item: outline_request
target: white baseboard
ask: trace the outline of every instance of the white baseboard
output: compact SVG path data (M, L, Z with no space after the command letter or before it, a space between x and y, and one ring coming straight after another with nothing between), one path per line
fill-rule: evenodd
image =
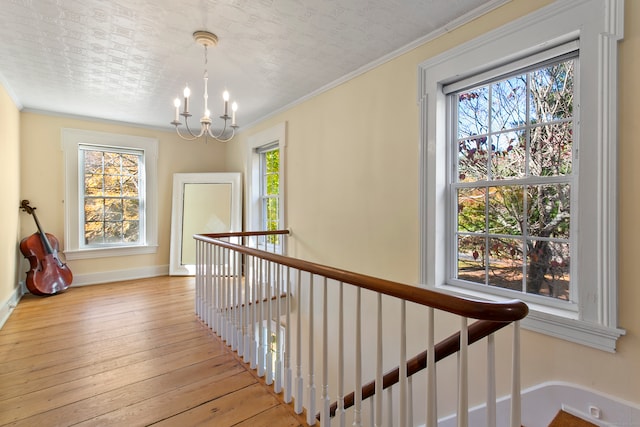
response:
M627 401L574 384L556 381L542 383L522 391L522 425L529 427L546 427L561 409L591 422L599 427L628 426L640 426L640 405L636 403ZM497 404L497 425L501 427L509 425L509 419L510 397L502 397ZM484 427L486 423L486 405L481 405L470 410L469 415L469 425ZM456 416L452 415L439 420L438 427L452 427L456 425Z
M138 279L152 277L163 276L169 274L169 265L162 265L160 266L154 266L131 269L110 271L81 274L74 274L72 284L71 286L82 286L113 282Z
M20 284L16 287L14 291L6 301L4 301L0 307L0 329L2 328L17 305L23 294L23 285L21 281Z

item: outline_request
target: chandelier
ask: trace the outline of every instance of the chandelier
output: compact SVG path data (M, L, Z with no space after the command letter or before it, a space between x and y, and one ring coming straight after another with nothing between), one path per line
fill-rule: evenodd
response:
M184 90L184 103L182 112L180 112L181 102L179 98L174 99L175 117L171 124L174 125L177 133L182 139L189 140L194 140L204 136L206 142L210 137L220 142L226 142L231 140L235 136L235 132L238 127L236 123L236 112L238 107L236 102L231 103L231 116L229 116L229 93L225 90L223 94L224 107L223 113L220 117L223 121L223 126L219 133L215 133L212 128L212 122L208 105L208 89L207 50L209 46L216 46L218 42L218 37L213 33L206 31L197 31L193 33L193 37L196 42L204 47L204 62L205 66L204 71L204 111L203 116L200 120L200 130L196 134L189 126L188 120L192 115L189 111L189 100L191 91L187 84ZM181 123L180 116L184 117L186 133L180 130Z

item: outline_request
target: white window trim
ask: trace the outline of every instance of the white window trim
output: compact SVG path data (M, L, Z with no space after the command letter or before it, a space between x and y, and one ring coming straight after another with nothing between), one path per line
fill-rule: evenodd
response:
M64 252L67 259L71 260L153 253L157 252L157 173L158 143L157 139L92 131L64 128L61 132L61 137L64 160L65 182L65 213ZM80 221L82 216L79 193L79 185L81 172L79 168L78 149L81 144L114 147L132 148L144 151L146 192L145 203L145 230L144 243L140 245L97 248L82 248L80 244L80 238L82 234Z
M447 198L446 161L446 98L442 89L445 85L494 68L571 40L580 38L580 121L577 128L581 149L579 154L582 173L576 187L581 205L577 227L579 247L577 257L579 288L578 313L529 303L530 313L522 322L523 327L582 344L608 351L615 352L616 340L626 332L618 327L617 231L617 42L623 38L623 14L624 0L567 0L553 4L424 62L419 67L420 139L421 283L442 291L483 298L499 299L493 296L446 284L446 208ZM583 171L596 171L590 175Z
M247 180L246 203L247 216L246 217L246 230L255 231L262 229L261 221L260 158L258 151L261 147L277 144L279 151L279 221L282 227L286 227L285 186L285 162L286 132L286 123L283 122L248 138L246 149L247 157L246 172Z

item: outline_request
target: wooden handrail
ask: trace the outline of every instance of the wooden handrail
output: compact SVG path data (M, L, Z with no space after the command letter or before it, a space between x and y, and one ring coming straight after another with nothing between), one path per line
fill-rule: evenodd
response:
M270 232L248 232L205 234L194 234L195 239L230 249L248 255L257 257L296 269L314 274L404 300L473 319L484 320L495 322L512 322L524 318L528 312L528 306L520 300L514 300L498 302L490 302L454 296L431 290L361 274L268 252L221 240L219 238L250 236L270 234L288 234L289 230L279 230Z

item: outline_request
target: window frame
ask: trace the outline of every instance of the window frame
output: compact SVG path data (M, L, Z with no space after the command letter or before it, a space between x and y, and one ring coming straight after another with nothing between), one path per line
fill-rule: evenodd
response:
M153 253L157 252L157 173L158 143L157 139L127 135L63 128L61 137L64 160L65 184L65 231L64 250L66 258L70 260L132 255ZM144 176L141 180L145 183L144 196L144 231L139 244L117 244L98 247L94 246L86 246L83 241L84 231L81 222L84 218L82 203L84 182L80 146L90 146L117 150L134 150L142 153L144 166Z
M139 172L138 181L139 187L137 200L139 201L138 213L139 217L138 224L138 232L139 236L137 242L128 243L124 242L114 243L101 243L87 244L86 239L79 239L80 250L113 247L126 247L139 245L144 239L146 226L145 203L146 198L145 167L145 158L143 150L109 146L101 146L90 144L81 144L78 146L79 152L79 173L83 170L83 176L79 178L79 206L84 206L87 199L98 198L106 198L124 200L128 198L124 196L117 197L111 196L90 196L85 193L87 189L84 174L86 170L85 156L81 154L86 151L102 151L106 153L128 154L135 155L138 159L138 166ZM79 222L86 226L86 213L81 208ZM81 230L81 234L85 234L87 230Z
M582 169L597 172L580 175L574 189L580 210L576 226L577 258L571 261L578 266L575 278L579 290L577 312L537 302L528 302L530 313L521 323L525 328L611 352L615 351L617 339L625 333L618 325L617 300L617 158L617 44L623 37L623 18L624 0L568 0L550 5L423 62L418 68L418 93L420 109L420 203L421 238L420 243L420 281L426 286L446 292L484 299L501 300L505 298L457 286L447 283L447 252L440 250L447 245L447 203L450 203L447 186L447 123L447 97L442 88L475 75L480 75L501 66L517 63L550 48L578 39L580 43L580 74L577 90L581 104L580 119L575 130L580 147L576 153Z
M247 155L245 176L247 177L246 183L247 187L246 196L246 231L263 231L262 204L261 152L268 148L277 148L279 152L279 193L278 210L280 227L286 228L286 210L285 165L286 155L285 151L286 143L286 121L249 137L246 144L246 151ZM275 249L280 253L286 253L286 239L280 239L282 246ZM264 239L259 243L264 245Z
M576 250L575 223L579 213L576 208L578 204L575 196L576 182L579 175L579 162L576 155L579 145L578 133L574 134L572 145L572 174L552 177L527 175L520 177L505 179L492 179L469 184L460 183L457 179L457 157L453 150L454 142L458 139L456 135L457 121L455 98L459 92L468 88L489 86L496 81L518 74L524 74L541 68L547 65L570 59L575 61L575 73L574 78L575 86L579 86L579 42L575 40L540 52L523 60L483 73L443 87L447 100L447 174L447 203L446 207L447 227L447 261L446 273L448 284L505 298L518 298L532 304L539 304L565 310L567 315L573 317L578 311L577 301L579 293L575 285L576 269L575 263L571 263L569 275L571 279L569 292L571 299L568 301L541 295L531 294L478 284L454 277L458 274L457 268L458 254L454 236L461 233L456 229L457 223L453 213L457 211L455 192L461 188L470 188L497 187L501 185L522 186L562 183L571 186L570 207L570 219L571 227L569 239L549 239L549 241L568 240L571 250L572 260ZM571 119L572 129L576 127L580 120L580 107L579 91L575 91L573 103L574 107ZM528 123L518 129L527 132L540 125ZM516 240L537 239L525 232L523 236L512 236ZM478 235L487 237L493 234L488 229ZM500 132L490 129L487 134L492 135Z

